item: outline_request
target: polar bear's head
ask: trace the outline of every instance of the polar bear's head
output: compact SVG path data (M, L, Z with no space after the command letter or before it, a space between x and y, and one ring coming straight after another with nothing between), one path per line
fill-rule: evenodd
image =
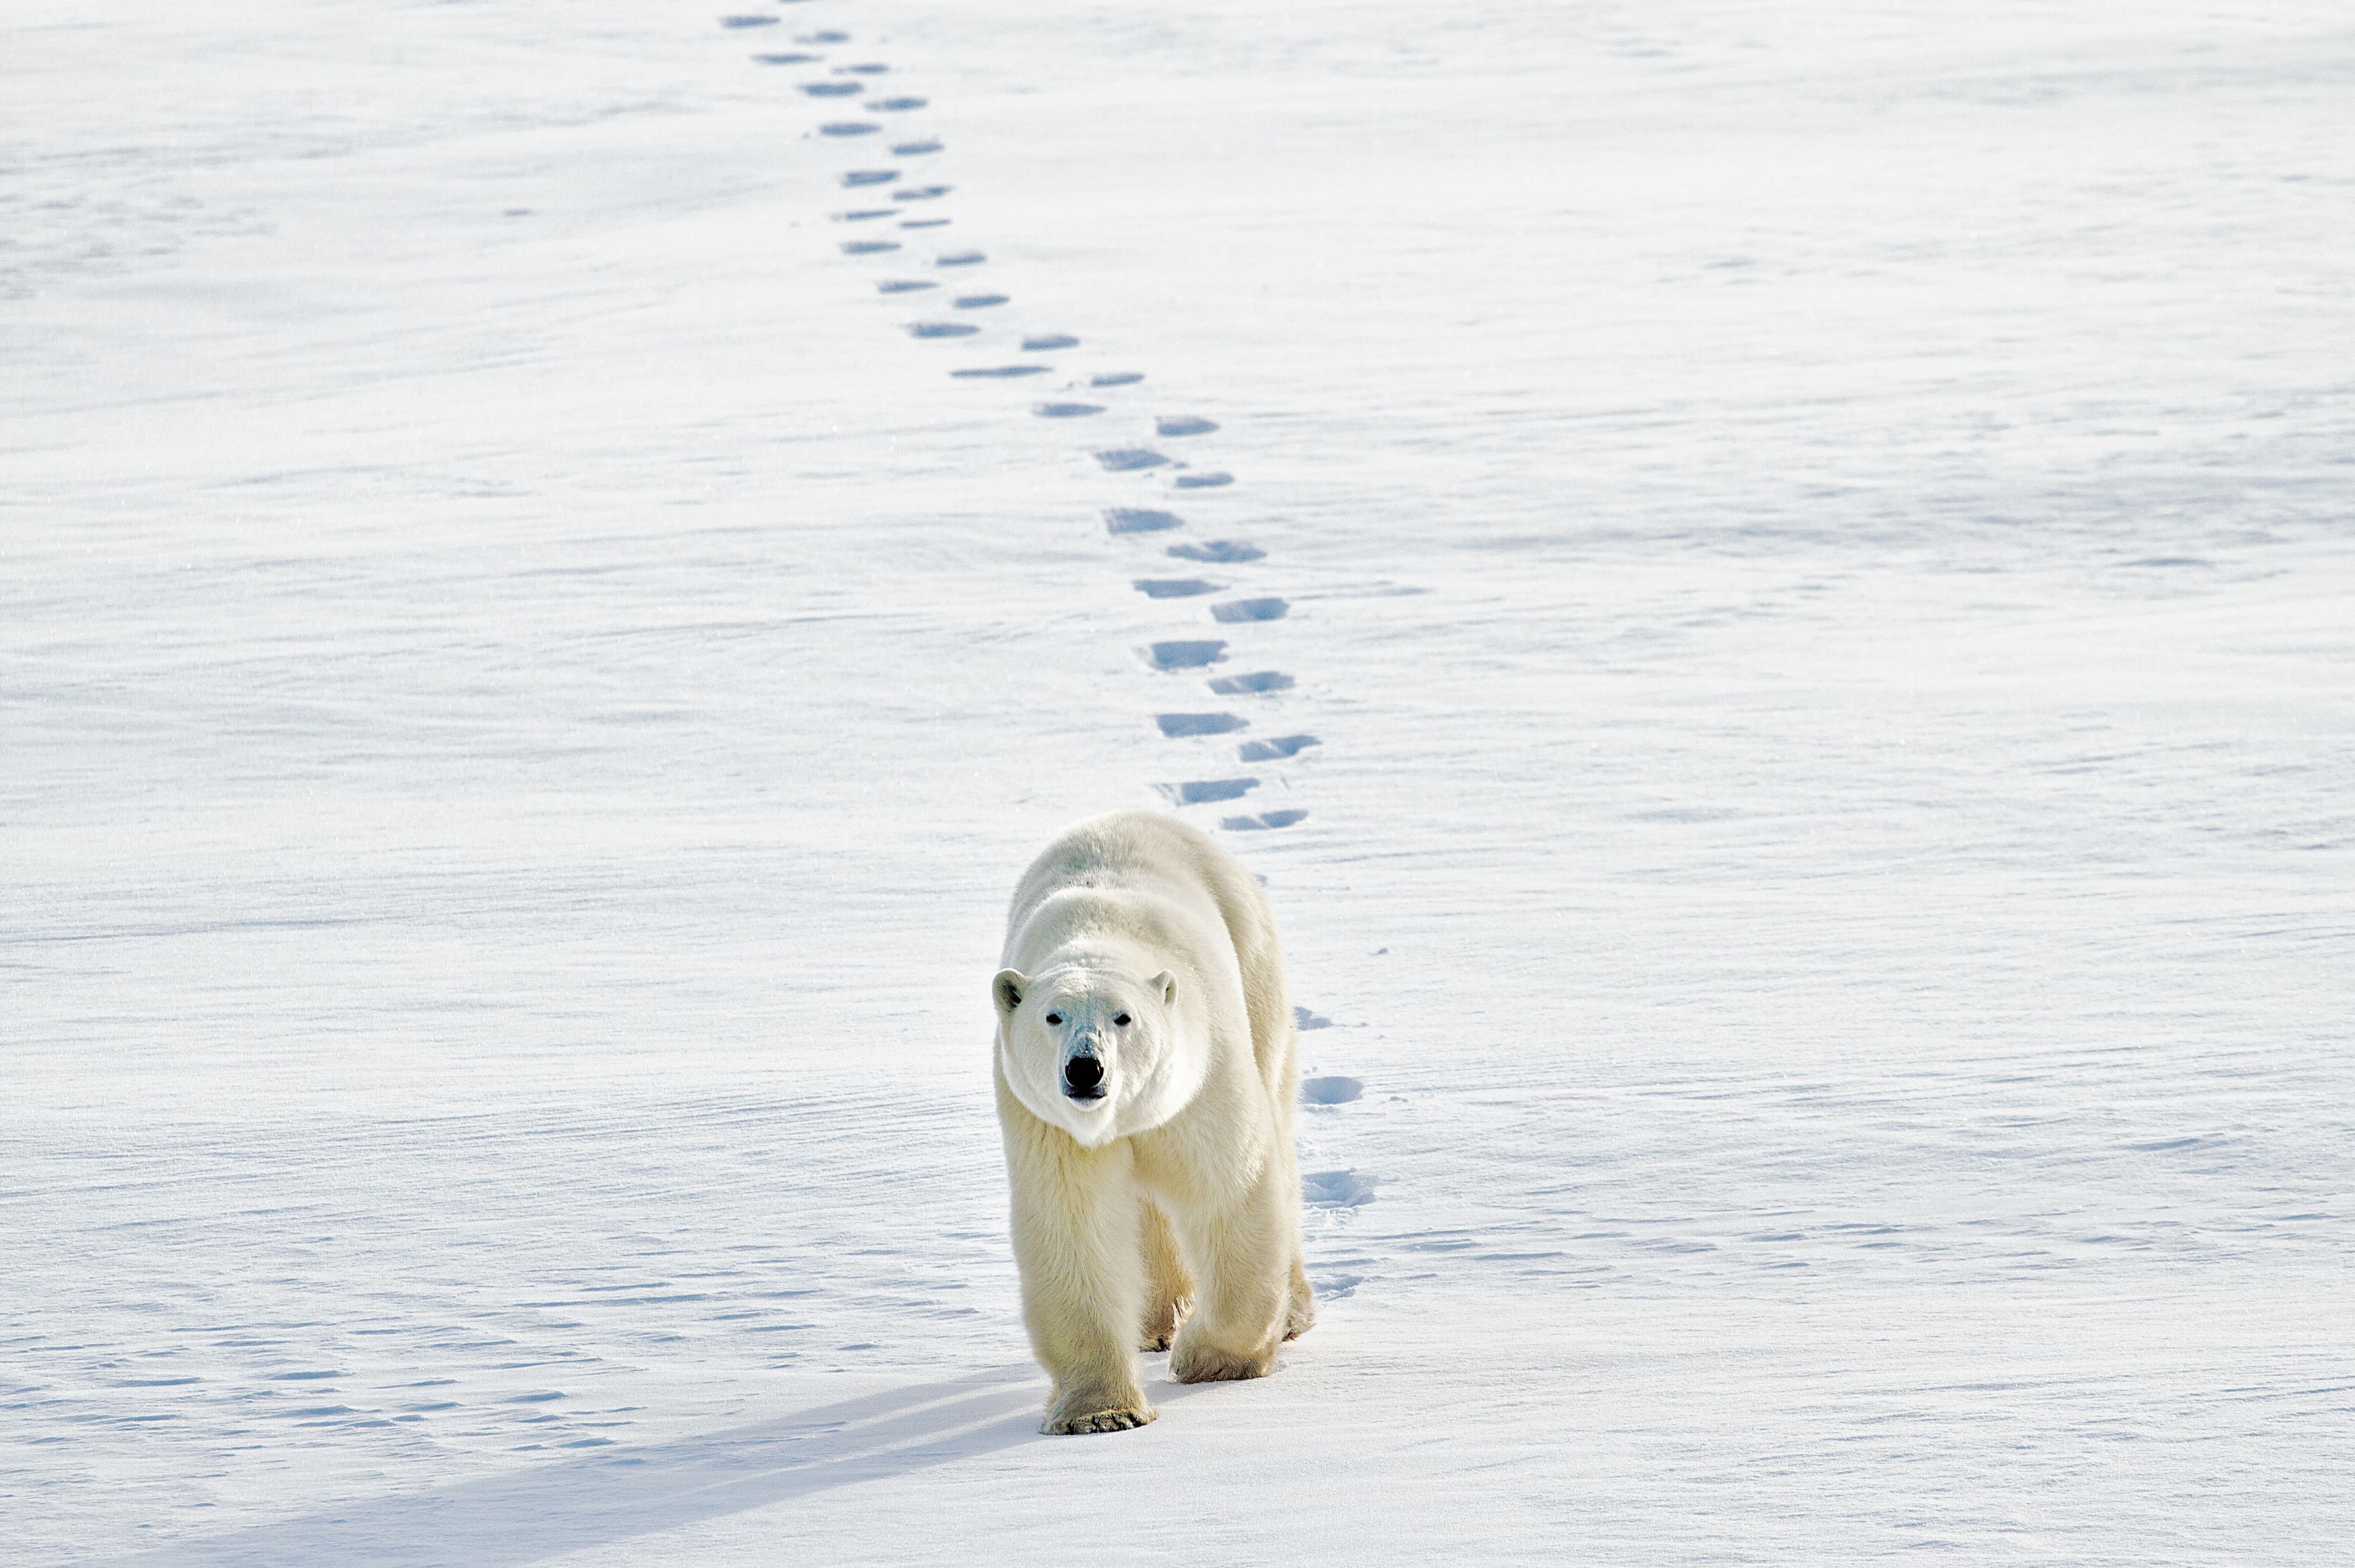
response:
M999 1056L1010 1087L1031 1114L1067 1131L1084 1147L1093 1147L1158 1126L1182 1108L1199 1086L1208 1054L1190 1045L1180 1017L1178 980L1167 969L1146 979L1118 968L1091 963L1060 965L1030 977L1015 969L1001 969L993 980L993 992L999 1017Z

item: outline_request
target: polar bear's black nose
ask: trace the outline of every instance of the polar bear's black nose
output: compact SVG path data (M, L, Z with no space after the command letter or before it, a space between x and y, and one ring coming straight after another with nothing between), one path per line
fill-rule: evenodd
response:
M1065 1092L1068 1097L1079 1099L1092 1099L1102 1097L1103 1068L1100 1060L1092 1054L1074 1054L1067 1060L1064 1069Z

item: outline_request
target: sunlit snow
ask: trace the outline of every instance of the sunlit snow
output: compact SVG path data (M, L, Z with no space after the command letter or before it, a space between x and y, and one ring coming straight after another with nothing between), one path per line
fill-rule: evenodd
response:
M14 1563L2323 1563L2355 1534L2355 36L2339 6L1328 1L732 0L741 5L16 0L0 21L0 1548ZM1302 1171L1320 1321L1264 1383L1173 1389L1147 1357L1152 1427L1050 1440L1018 1315L986 1058L999 919L1024 858L1072 818L1129 805L1215 829L1270 885L1303 1007Z

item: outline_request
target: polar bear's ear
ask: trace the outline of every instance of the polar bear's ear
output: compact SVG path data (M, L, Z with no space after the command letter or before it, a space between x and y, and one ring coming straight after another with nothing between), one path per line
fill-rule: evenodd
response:
M1169 970L1162 970L1148 982L1149 987L1157 991L1165 1007L1174 1001L1178 987L1177 978Z
M1023 993L1029 988L1030 980L1017 969L1009 968L999 970L994 979L992 988L996 1007L1002 1015L1010 1015L1020 1004Z

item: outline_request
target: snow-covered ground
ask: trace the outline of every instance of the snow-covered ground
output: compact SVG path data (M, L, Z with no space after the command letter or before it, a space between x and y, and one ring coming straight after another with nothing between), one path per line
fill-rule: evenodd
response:
M0 1526L15 1563L343 1563L1412 1561L2321 1563L2355 1535L2355 34L2340 6L1809 5L990 0L163 5L16 0L0 47ZM1039 1438L987 1090L988 979L1013 874L1068 819L1152 802L1228 830L1285 917L1313 1086L1302 1133L1320 1324L1263 1383L1154 1390L1161 1421L1114 1438Z

